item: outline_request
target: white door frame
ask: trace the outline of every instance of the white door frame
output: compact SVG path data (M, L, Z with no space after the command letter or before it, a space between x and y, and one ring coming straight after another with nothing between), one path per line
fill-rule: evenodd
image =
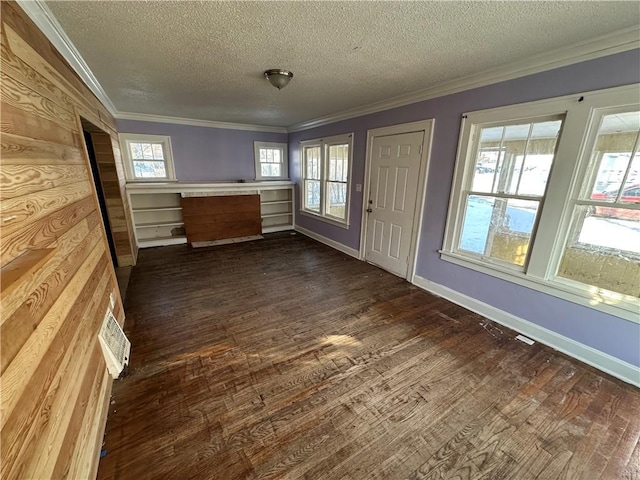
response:
M359 258L365 261L365 250L368 216L366 211L369 206L368 202L370 193L371 161L373 141L376 137L424 131L424 136L420 160L418 188L413 223L408 265L406 280L411 281L415 273L418 241L421 230L426 194L426 181L430 160L430 152L432 143L434 118L422 121L400 124L368 130L365 163L365 171L360 241Z

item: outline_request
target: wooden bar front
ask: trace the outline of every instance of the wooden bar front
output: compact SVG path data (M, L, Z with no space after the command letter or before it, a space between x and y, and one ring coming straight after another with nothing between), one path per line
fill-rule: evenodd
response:
M182 205L185 231L188 243L213 241L234 238L261 235L260 195L235 195L188 197L182 198Z

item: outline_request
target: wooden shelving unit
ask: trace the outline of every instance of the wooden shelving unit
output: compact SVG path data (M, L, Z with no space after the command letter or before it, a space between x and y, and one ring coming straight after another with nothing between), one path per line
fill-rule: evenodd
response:
M139 248L187 243L182 213L181 196L186 193L193 195L201 194L232 195L254 193L260 194L260 202L263 234L293 229L293 183L288 181L269 182L225 183L186 183L182 182L170 183L133 183L127 185L127 193L134 223L136 240Z

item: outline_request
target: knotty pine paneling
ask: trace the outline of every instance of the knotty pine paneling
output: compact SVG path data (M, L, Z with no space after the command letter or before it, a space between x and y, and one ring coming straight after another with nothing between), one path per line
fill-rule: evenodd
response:
M124 177L116 133L114 120L16 3L2 1L1 5L0 170L0 226L1 230L0 261L2 268L2 314L0 318L0 367L2 390L0 401L0 477L4 479L31 478L95 478L111 383L96 337L112 292L117 296L115 315L122 324L124 315L98 206L82 135L81 117L105 133L95 132L100 172L107 191L108 214L115 230L117 254L120 265L133 265L137 253L133 246L131 222L124 194Z

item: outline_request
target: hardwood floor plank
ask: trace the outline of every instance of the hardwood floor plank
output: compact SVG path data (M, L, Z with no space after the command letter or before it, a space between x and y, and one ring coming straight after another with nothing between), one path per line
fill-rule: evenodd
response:
M98 479L174 478L351 480L406 478L513 479L560 478L607 479L630 470L638 435L640 396L638 390L541 345L528 346L514 339L516 334L458 306L423 292L401 279L299 235L274 234L256 242L199 249L180 246L144 250L133 268L126 297L126 331L133 345L129 375L113 385L114 402L107 423L106 446L108 453L100 462ZM573 461L588 468L576 470Z

